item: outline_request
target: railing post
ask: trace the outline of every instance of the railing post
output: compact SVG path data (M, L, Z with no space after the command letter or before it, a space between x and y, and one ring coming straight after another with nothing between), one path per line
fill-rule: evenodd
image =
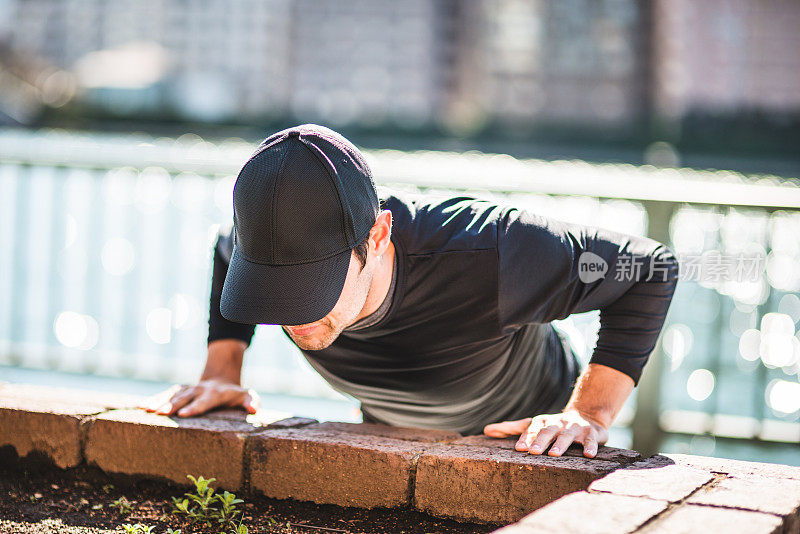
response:
M636 409L631 425L633 437L632 448L646 456L650 456L659 452L663 435L663 432L659 424L661 388L661 378L664 367L664 354L662 348L662 335L660 335L654 350L650 356L637 386ZM643 201L647 213L648 221L648 237L669 245L669 223L679 204L672 202Z

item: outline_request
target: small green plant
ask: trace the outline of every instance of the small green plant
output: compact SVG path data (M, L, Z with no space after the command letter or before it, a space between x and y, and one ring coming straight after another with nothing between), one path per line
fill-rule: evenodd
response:
M109 504L109 506L113 508L117 508L120 514L129 514L132 510L132 506L130 502L123 496Z
M123 524L122 527L126 534L152 534L154 527L152 526L147 526L140 523L134 524Z
M248 528L243 523L242 510L236 507L244 501L239 499L232 493L228 491L218 494L210 484L215 481L215 478L206 479L201 476L196 478L191 475L186 476L195 484L195 491L185 493L183 498L173 497L173 513L186 515L192 523L201 522L208 526L216 525L222 528L223 532L234 534L248 534Z
M170 527L168 527L164 534L181 534L181 529L178 529L174 530Z

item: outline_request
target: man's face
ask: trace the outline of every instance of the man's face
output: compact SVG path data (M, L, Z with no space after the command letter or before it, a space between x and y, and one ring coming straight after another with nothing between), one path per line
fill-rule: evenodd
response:
M367 262L363 269L360 262L355 255L351 254L350 263L345 283L341 294L334 308L323 318L315 322L302 325L282 326L295 343L302 349L309 350L320 350L329 346L346 327L354 323L365 304L372 281L375 267L372 258L368 258Z

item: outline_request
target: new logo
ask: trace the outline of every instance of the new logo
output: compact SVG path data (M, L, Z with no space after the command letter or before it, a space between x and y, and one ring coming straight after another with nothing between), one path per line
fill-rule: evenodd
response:
M603 278L608 270L608 263L600 256L591 252L585 251L579 257L579 278L582 282L587 284Z

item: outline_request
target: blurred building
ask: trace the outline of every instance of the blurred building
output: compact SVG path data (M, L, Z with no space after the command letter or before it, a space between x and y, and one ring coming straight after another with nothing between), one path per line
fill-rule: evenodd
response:
M14 48L39 55L76 72L89 102L121 114L170 108L189 118L214 121L256 111L261 113L284 108L288 92L286 73L290 38L288 34L289 2L282 0L199 0L193 1L141 0L131 1L81 0L6 1L13 5L4 11L12 21L7 32L8 39Z
M793 0L775 0L767 2L740 0L707 0L700 2L685 0L656 0L654 4L654 99L657 111L666 116L679 117L696 110L719 114L739 110L760 110L767 113L797 112L800 108L800 2Z
M571 0L551 1L489 0L460 3L461 14L459 54L462 58L455 74L458 78L458 97L452 112L456 122L467 122L471 114L523 128L532 124L615 124L628 123L642 117L646 111L647 95L647 44L648 12L641 2L629 0ZM467 114L460 119L458 112Z
M443 89L448 71L446 57L450 44L448 36L441 28L447 20L446 3L429 0L409 0L401 2L364 0L345 2L301 0L292 3L291 23L293 29L288 74L291 88L288 103L292 111L298 116L309 119L319 117L336 124L358 122L369 126L380 125L388 121L404 127L417 127L431 120L443 104Z
M238 116L293 113L340 123L357 121L380 123L390 117L413 126L430 119L438 105L441 64L436 54L445 44L438 33L436 2L421 0L405 2L328 2L273 0L139 0L135 1L75 0L14 1L5 14L13 20L8 37L15 48L38 54L77 72L90 101L115 109L124 108L156 109L167 106L192 119L219 120Z
M522 134L536 126L626 128L659 116L676 121L692 113L735 114L742 110L799 115L800 99L800 3L793 0L750 2L743 0L463 0L359 0L348 2L311 0L0 0L0 36L15 50L38 56L75 73L82 89L80 100L119 115L169 112L189 119L259 121L266 117L292 117L344 125L411 128L442 124L459 133L472 133L490 125L511 125Z

